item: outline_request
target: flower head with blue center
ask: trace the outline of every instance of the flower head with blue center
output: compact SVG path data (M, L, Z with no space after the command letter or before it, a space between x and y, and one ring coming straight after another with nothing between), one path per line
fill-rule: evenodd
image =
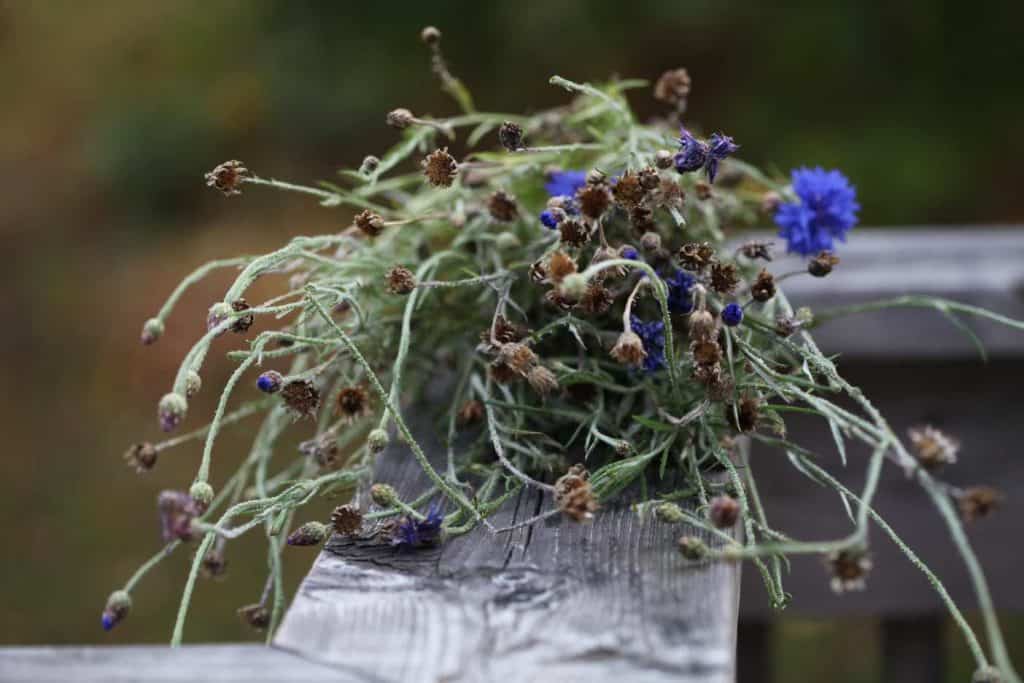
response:
M424 519L418 520L410 515L403 517L394 530L391 543L396 546L411 548L433 544L440 538L441 527L444 517L439 503L435 501L431 503Z
M847 232L857 224L860 206L856 200L856 190L845 175L836 169L827 171L820 167L795 169L792 173L792 188L799 201L781 204L773 219L780 229L779 236L787 240L788 252L807 256L826 250L833 250L834 240L845 242Z
M645 322L636 316L631 316L630 321L631 330L641 338L646 356L643 362L644 372L651 373L666 368L665 348L664 323L659 320Z
M587 172L582 170L567 170L565 171L556 171L548 174L545 188L549 196L554 197L560 196L569 197L574 197L578 189L586 183Z
M670 312L684 314L691 312L693 308L692 293L692 288L696 282L695 277L678 268L673 276L664 280L668 288L667 304Z

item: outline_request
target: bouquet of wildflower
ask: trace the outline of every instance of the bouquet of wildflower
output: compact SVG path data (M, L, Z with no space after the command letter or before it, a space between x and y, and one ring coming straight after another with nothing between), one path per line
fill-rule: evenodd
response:
M527 117L478 112L465 86L450 73L440 50L440 33L430 27L422 33L441 85L462 110L449 118L427 118L396 108L385 120L402 135L396 147L315 188L259 177L235 160L208 173L208 183L229 197L262 186L310 195L326 207L353 210L352 224L341 232L301 237L266 255L213 261L187 277L142 332L143 344L156 343L187 287L218 268L240 269L224 298L211 306L204 327L158 407L159 426L169 433L184 423L213 340L239 334L246 342L227 356L236 365L209 424L161 443L133 445L126 457L140 472L154 467L162 450L202 440L202 460L189 490L163 492L158 501L165 546L108 600L102 623L110 629L128 614L131 590L152 566L183 543L197 545L172 639L179 642L196 578L223 571L225 545L247 531L261 530L269 542L270 570L261 600L239 611L248 624L272 632L284 607L280 555L286 546L319 545L330 533L361 534L370 520L391 520L378 539L407 553L472 529L486 519L523 486L549 492L552 507L534 520L561 513L583 523L634 483L651 484L636 512L706 528L724 542L714 549L691 537L680 538L679 550L690 559L748 559L757 565L774 605L784 606L783 559L808 552L827 558L836 590L859 588L869 568L868 531L872 520L926 574L962 630L982 672L996 670L940 581L871 508L880 474L887 462L906 470L928 493L970 569L982 605L993 661L1006 676L1013 676L982 573L962 530L961 518L982 515L999 500L991 488L956 489L937 478L938 469L956 460L956 441L931 427L913 431L906 444L858 388L846 381L808 333L823 318L792 307L779 285L786 277L827 277L840 262L834 251L858 221L856 190L840 171L801 167L787 179L771 177L737 158L739 146L730 136L680 126L692 83L683 68L663 74L653 89L666 114L648 125L637 122L624 94L641 81L615 81L601 87L550 78L572 96L564 106ZM831 542L800 542L769 526L752 474L736 451L746 437L785 451L796 475L835 488L855 524L850 535ZM863 492L846 489L810 452L787 439L785 415L793 411L814 414L829 423L843 465L847 439L867 443L873 451ZM450 449L441 469L429 460L404 415L425 386L450 381L445 421L449 438L468 433L468 446ZM402 500L387 482L371 482L374 459L398 433L431 482L415 500ZM214 447L220 431L258 414L261 420L247 458L234 473L214 475ZM806 259L800 272L772 273L773 243L726 241L725 227L775 222L782 247ZM306 501L362 485L371 499L337 506L329 519L292 523ZM880 305L930 306L947 315L980 315L1023 330L1024 324L956 302L910 297ZM246 301L250 284L273 273L283 275L281 294L263 302ZM297 451L272 457L289 429L309 433Z

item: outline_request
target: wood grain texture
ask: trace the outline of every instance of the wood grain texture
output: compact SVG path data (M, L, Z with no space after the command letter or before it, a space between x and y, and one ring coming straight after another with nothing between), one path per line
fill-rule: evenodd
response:
M334 683L356 683L361 679L347 678L335 670L275 649L253 644L232 644L228 645L194 645L173 649L165 646L61 647L0 647L0 681L7 683L68 683L122 683L144 681L175 683L193 683L204 681L259 683L314 683L330 681Z
M363 680L432 682L443 681L699 681L711 683L733 681L739 566L688 562L677 553L675 539L684 532L702 536L697 530L640 517L624 505L601 509L592 523L581 524L560 517L496 536L481 528L433 548L401 552L366 534L359 538L332 537L304 581L276 637L274 645L336 667ZM380 457L377 480L392 483L403 496L413 496L426 488L424 476L404 446L394 446ZM497 528L512 525L551 507L550 497L530 489L511 500L491 519ZM431 454L441 451L423 426L415 431L427 440Z

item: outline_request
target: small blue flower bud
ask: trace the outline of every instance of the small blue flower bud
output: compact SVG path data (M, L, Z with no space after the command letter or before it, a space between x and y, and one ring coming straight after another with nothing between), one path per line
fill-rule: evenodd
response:
M630 246L626 246L622 248L620 253L622 258L632 260L639 260L639 253L634 247Z
M169 432L174 430L183 420L187 412L188 406L187 399L179 393L168 393L162 397L158 405L158 417L161 428L164 432Z
M157 318L153 318L145 321L141 335L141 342L145 345L150 345L156 342L163 334L165 330L164 322Z
M280 372L272 370L262 373L258 378L256 384L258 389L266 393L275 393L280 390L284 379Z
M721 318L724 324L733 328L742 322L744 315L742 307L736 303L729 303L722 309Z
M130 594L122 590L116 590L109 597L101 617L101 625L105 631L110 631L126 617L132 606L132 600Z
M539 216L542 224L547 228L552 230L558 228L558 221L553 212L549 210L542 211Z

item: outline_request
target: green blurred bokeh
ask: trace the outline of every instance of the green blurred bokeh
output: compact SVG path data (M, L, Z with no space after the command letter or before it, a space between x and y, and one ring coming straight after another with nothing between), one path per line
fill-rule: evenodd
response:
M427 23L442 27L446 56L482 109L530 111L563 102L566 94L546 84L553 72L578 80L600 80L611 74L654 79L663 69L686 65L695 80L690 115L705 128L726 131L742 144L745 158L783 172L799 163L842 167L859 187L866 225L899 225L1024 221L1024 201L1014 164L1024 156L1024 93L1017 71L1024 62L1024 4L926 1L795 3L709 1L360 3L296 0L250 1L0 0L0 175L3 179L0 230L15 254L2 271L6 392L1 400L7 447L0 469L6 483L0 523L7 535L0 623L4 643L160 642L168 637L188 554L173 558L142 583L130 621L112 635L100 632L97 619L106 595L158 546L154 499L160 488L186 486L199 456L197 447L170 453L149 476L138 477L120 464L128 442L156 437L154 407L224 280L201 285L179 309L159 346L143 349L136 342L139 328L183 274L206 259L269 249L294 234L334 230L348 219L296 196L253 190L229 201L203 187L202 173L226 158L240 158L260 174L311 182L383 149L397 138L383 123L384 113L397 106L441 116L453 110L432 80L418 30ZM232 610L258 597L266 558L256 538L231 549L229 582L200 586L187 640L248 639ZM811 638L830 643L828 627L789 623L783 653ZM286 558L293 582L309 567L310 553ZM645 90L631 96L645 116L659 111ZM224 381L228 363L211 363L206 386ZM194 413L212 412L212 396L202 395ZM221 463L237 457L226 439Z

